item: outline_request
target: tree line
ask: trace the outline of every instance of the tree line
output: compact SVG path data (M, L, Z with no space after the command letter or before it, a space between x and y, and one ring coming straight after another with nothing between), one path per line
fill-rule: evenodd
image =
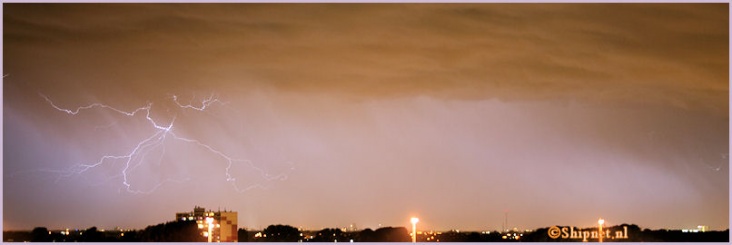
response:
M295 227L279 224L281 225L270 225L258 234L261 236L253 236L244 230L240 228L239 238L239 242L332 242L407 242L411 241L411 237L407 229L403 227L385 227L375 230L367 229L356 232L344 232L343 230L335 228L328 228L313 232L308 232L313 235L308 236Z
M34 242L203 242L207 241L200 233L197 225L195 221L175 221L149 226L142 230L135 230L122 232L116 231L101 231L94 227L89 228L85 230L69 232L69 234L62 234L58 232L50 232L46 227L36 227L30 232L4 232L3 237L4 241L17 242L23 242L27 241Z

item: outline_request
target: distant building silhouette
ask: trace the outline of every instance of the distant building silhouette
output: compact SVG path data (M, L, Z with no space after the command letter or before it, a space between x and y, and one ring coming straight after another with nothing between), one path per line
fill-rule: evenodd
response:
M195 206L193 212L188 212L176 213L176 220L183 221L191 221L195 220L201 233L211 241L216 242L238 242L238 232L237 228L238 222L238 213L234 211L216 211L216 212L209 210L207 211L202 207ZM210 217L214 220L209 224L206 219ZM209 227L211 231L209 235Z

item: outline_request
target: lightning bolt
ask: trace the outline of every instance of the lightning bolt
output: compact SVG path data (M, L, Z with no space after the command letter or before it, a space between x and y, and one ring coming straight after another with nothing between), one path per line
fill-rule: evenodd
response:
M708 168L714 171L719 172L725 163L727 163L727 161L720 161L720 163L715 165L717 166L715 168L714 165L715 164L709 163L703 157L699 157L699 160L705 164ZM721 159L726 159L728 155L728 153L720 153Z
M256 188L267 188L260 184L255 184L244 187L239 186L236 179L231 172L231 168L236 164L244 164L257 173L266 181L284 180L288 177L286 173L282 173L275 175L270 174L262 168L255 166L251 160L234 158L210 145L195 139L182 137L175 133L176 114L168 124L162 124L155 120L151 113L153 102L148 102L143 106L130 111L126 111L101 103L95 103L71 109L60 107L44 94L39 94L55 110L74 116L86 111L94 109L107 110L128 117L133 117L139 114L144 114L145 119L154 130L151 135L136 143L132 149L125 154L117 155L103 155L94 163L76 164L65 170L44 170L60 174L58 179L82 174L90 170L106 164L114 163L120 161L124 161L124 166L119 174L122 178L122 189L130 193L141 194L150 194L167 182L180 182L185 181L169 178L164 180L148 190L140 190L135 188L129 177L131 171L147 163L147 156L150 151L163 147L161 158L167 153L163 143L167 140L175 140L196 146L221 159L227 164L223 172L226 181L232 185L235 191L241 193ZM204 111L216 104L226 104L211 95L209 97L202 99L199 106L195 105L190 101L186 104L182 104L176 95L171 95L172 102L181 109L186 110Z

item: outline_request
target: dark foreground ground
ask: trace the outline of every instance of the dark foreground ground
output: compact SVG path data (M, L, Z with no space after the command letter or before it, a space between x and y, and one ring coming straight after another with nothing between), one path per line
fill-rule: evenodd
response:
M205 242L207 238L202 236L195 222L176 221L147 227L142 230L99 230L95 227L84 230L76 230L50 231L42 227L38 227L31 231L3 231L3 242ZM411 242L410 234L406 227L385 227L374 230L368 229L357 231L346 231L339 229L325 229L317 231L303 231L289 225L272 225L261 231L249 231L242 229L238 229L238 242ZM597 231L597 228L580 228L558 227L548 227L530 231L488 232L464 232L456 231L436 232L432 231L418 232L417 242L581 242L585 240L591 242L597 242L599 233L595 233L593 238L589 233ZM642 229L636 225L623 224L618 226L607 227L608 237L602 238L608 242L729 242L729 231L685 232L678 230L658 230Z

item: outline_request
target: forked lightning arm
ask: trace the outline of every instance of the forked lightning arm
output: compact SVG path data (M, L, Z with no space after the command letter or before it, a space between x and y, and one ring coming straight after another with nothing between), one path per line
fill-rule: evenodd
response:
M123 179L122 183L125 187L125 190L131 193L150 193L154 191L165 182L170 181L175 181L169 179L160 183L150 190L146 191L134 189L128 178L129 171L143 163L146 154L148 150L162 145L167 138L193 144L204 149L213 154L224 159L227 163L225 170L226 181L231 183L234 188L237 192L242 192L262 186L257 184L243 188L239 187L236 183L236 178L230 173L232 166L236 163L242 163L246 164L253 170L257 171L267 181L287 179L287 175L283 173L276 175L267 174L265 170L255 166L251 161L242 159L236 159L213 147L198 140L181 137L175 134L174 129L175 116L168 125L162 125L155 121L151 115L151 110L154 104L149 102L144 107L140 107L129 112L101 103L96 103L72 109L63 108L57 105L49 98L42 94L40 95L56 110L72 115L77 115L83 111L97 108L112 111L122 115L132 117L140 113L145 113L145 118L155 130L153 134L137 143L131 151L124 155L105 155L99 158L97 162L90 164L76 164L66 171L52 171L62 173L62 177L70 177L70 176L83 173L90 169L97 167L111 160L125 160L125 166L120 173ZM190 109L199 111L203 111L207 109L215 103L224 104L212 95L202 100L200 107L189 104L185 105L180 103L177 96L173 94L172 99L175 104L182 109ZM131 165L138 159L137 165Z

